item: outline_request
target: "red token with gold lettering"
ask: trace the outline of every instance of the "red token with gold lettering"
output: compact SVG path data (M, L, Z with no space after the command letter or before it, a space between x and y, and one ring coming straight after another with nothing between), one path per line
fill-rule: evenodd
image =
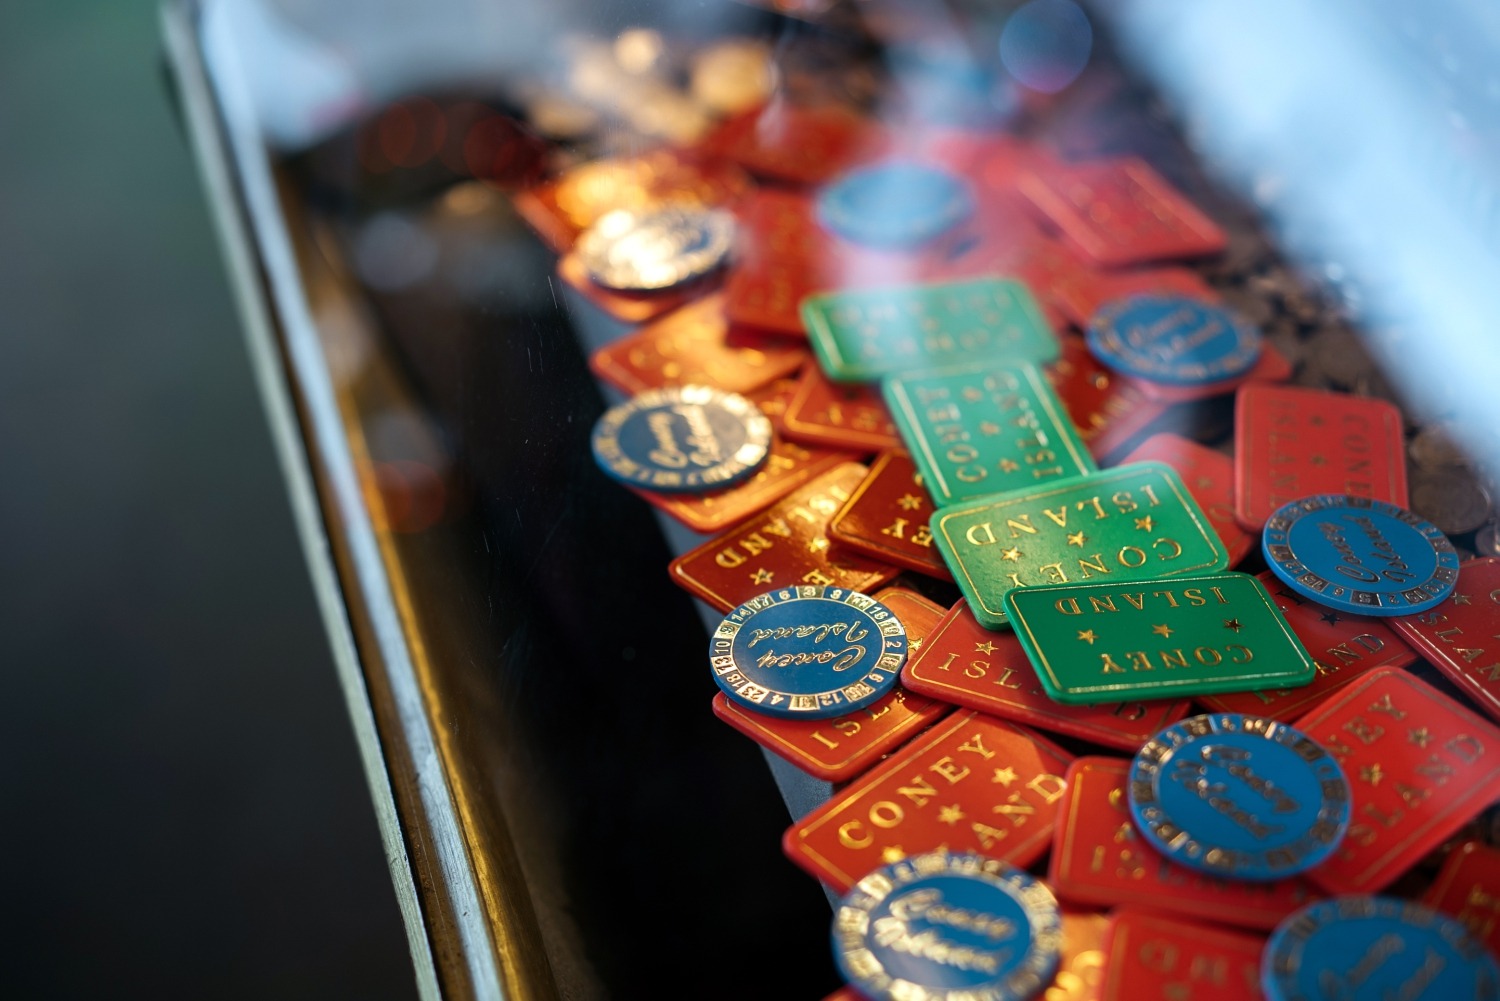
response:
M928 522L934 506L908 453L900 449L883 452L875 461L868 475L830 523L829 533L840 544L887 562L934 577L952 580L952 575L933 546Z
M1126 791L1130 761L1106 757L1085 757L1077 759L1068 770L1054 848L1050 859L1048 881L1060 899L1106 906L1134 904L1248 928L1271 930L1282 919L1319 895L1302 878L1260 882L1222 880L1168 861L1139 836L1131 820Z
M790 859L826 884L843 891L876 868L905 857L943 848L955 852L971 851L1024 868L1042 855L1050 843L1069 755L1033 732L972 712L958 712L840 791L834 798L790 827L783 838L783 848Z
M714 696L712 706L715 715L750 738L817 778L832 782L847 781L951 710L953 706L907 692L899 687L866 708L838 718L813 720L791 719L748 711L729 701L721 691ZM911 648L918 648L944 610L914 592L899 588L888 588L872 596L892 611L905 627Z
M1041 233L1025 219L1025 214L1012 206L1009 217L1001 217L1002 207L998 205L980 210L994 220L984 225L973 244L950 257L935 261L929 270L932 281L1001 276L1019 278L1032 291L1054 331L1064 329L1068 320L1060 304L1064 298L1077 295L1074 289L1092 284L1097 276L1092 267L1061 243Z
M1063 403L1091 454L1100 461L1128 445L1168 409L1166 405L1146 399L1139 387L1117 377L1094 358L1080 337L1063 337L1061 358L1045 369L1045 374Z
M931 632L920 651L914 651L903 668L902 681L907 688L1003 718L1133 753L1163 728L1185 717L1190 709L1186 699L1124 702L1112 705L1065 705L1055 702L1043 690L1024 650L1012 632L991 632L978 623L965 600L958 601Z
M878 157L891 143L880 123L838 104L802 105L779 99L730 120L701 143L704 149L729 157L754 174L797 184L819 184L855 164Z
M1391 619L1391 625L1494 720L1500 721L1500 558L1490 557L1465 561L1459 565L1459 577L1453 593L1435 608L1413 615Z
M1500 850L1477 841L1467 841L1454 846L1434 881L1422 898L1422 902L1458 920L1494 954L1500 955Z
M1350 782L1353 811L1347 835L1333 856L1307 873L1309 879L1333 894L1379 892L1500 796L1500 730L1419 679L1399 669L1384 668L1371 671L1296 722L1295 726L1329 751L1339 762Z
M1385 501L1404 508L1408 505L1402 417L1400 411L1389 402L1337 393L1254 382L1242 386L1237 393L1235 421L1235 512L1241 525L1258 533L1275 510L1290 501L1317 494L1345 494Z
M867 473L865 465L847 461L798 489L756 517L672 561L669 571L676 584L725 613L756 595L775 587L799 585L834 586L867 593L886 584L898 574L897 568L858 556L831 553L826 531L828 522Z
M589 359L593 373L631 394L668 385L701 384L744 395L797 370L811 357L804 341L731 328L724 313L723 294L714 294L682 307L652 323L599 349Z
M1158 461L1166 464L1178 472L1189 491L1208 517L1228 553L1230 567L1234 566L1250 552L1257 540L1238 525L1234 518L1233 505L1234 463L1228 456L1178 435L1165 432L1150 436L1120 461L1120 465L1141 461Z
M774 434L769 454L760 468L745 481L730 487L698 494L669 494L630 488L650 504L699 533L719 532L752 516L787 494L840 465L857 457L849 452L804 445L787 440L779 432ZM795 390L795 383L782 379L746 395L777 427L777 416L784 410L786 398Z
M901 447L900 437L878 390L863 383L833 383L813 364L804 369L798 389L789 403L783 419L783 427L788 437L804 442L862 452L871 452Z
M1268 570L1257 575L1294 633L1314 659L1316 673L1310 685L1298 688L1283 688L1199 696L1196 700L1213 710L1266 717L1285 722L1292 722L1365 673L1378 667L1406 667L1415 661L1416 653L1390 628L1390 620L1348 614L1320 605L1297 593Z
M1112 914L1104 946L1105 958L1104 981L1100 1001L1261 1001L1260 960L1266 939L1262 936L1208 927L1199 922L1123 907Z
M1220 253L1227 244L1224 232L1142 160L1133 157L1068 165L1054 170L1029 172L1018 180L1019 189L1047 216L1080 251L1104 267L1118 267L1164 260L1193 258Z

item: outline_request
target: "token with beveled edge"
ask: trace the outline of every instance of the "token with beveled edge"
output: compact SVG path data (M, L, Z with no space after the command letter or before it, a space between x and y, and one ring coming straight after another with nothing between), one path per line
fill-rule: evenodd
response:
M771 422L745 397L702 386L689 385L649 390L607 410L594 425L591 441L593 454L604 472L626 484L663 492L700 492L728 486L750 477L768 456L772 437Z
M944 170L914 162L892 161L852 171L824 189L817 198L818 220L829 230L856 243L880 247L904 247L923 243L943 233L973 213L975 202L963 179Z
M1089 321L1086 336L1089 347L1096 356L1120 372L1155 382L1186 386L1220 383L1246 375L1255 365L1261 353L1261 335L1250 324L1224 308L1189 296L1163 295L1136 295L1102 305Z
M608 288L632 291L651 291L669 288L706 275L724 262L733 246L735 229L734 216L724 210L681 205L666 207L642 214L620 209L607 213L579 236L574 249L592 280Z

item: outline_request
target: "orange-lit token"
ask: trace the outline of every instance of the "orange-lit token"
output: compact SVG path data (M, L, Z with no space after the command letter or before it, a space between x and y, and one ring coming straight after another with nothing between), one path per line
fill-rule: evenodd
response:
M1311 601L1290 588L1267 570L1257 576L1295 634L1314 659L1317 674L1308 686L1200 696L1197 701L1214 710L1273 718L1290 723L1375 667L1406 667L1416 659L1416 654L1392 629L1388 621L1340 612Z
M1167 411L1167 405L1146 399L1138 387L1117 377L1093 358L1081 338L1063 337L1061 359L1046 368L1045 373L1078 429L1079 435L1092 455L1100 461L1128 446Z
M1124 907L1112 914L1106 938L1104 980L1100 1001L1260 1001L1260 958L1266 940L1262 936L1207 927L1201 923Z
M863 384L840 384L829 381L816 366L809 365L804 368L799 386L788 405L782 422L786 435L798 441L861 452L872 452L899 447L901 443L898 433L878 390Z
M1490 717L1500 722L1500 557L1467 560L1459 565L1459 577L1453 593L1436 607L1413 615L1391 619L1390 624Z
M952 579L952 575L933 546L928 520L934 508L909 455L902 450L891 450L880 455L871 466L869 474L830 523L829 534L842 545L893 564L942 579Z
M753 740L816 777L831 782L843 782L859 774L881 757L950 711L952 706L897 688L868 707L842 717L817 720L786 719L746 710L729 701L722 692L714 696L712 707L715 715ZM899 588L888 588L871 596L895 613L905 627L910 646L917 650L944 610L914 592Z
M1228 456L1178 435L1164 432L1151 436L1120 460L1120 464L1143 461L1158 461L1167 464L1179 473L1185 485L1208 517L1229 554L1229 566L1233 567L1251 551L1257 540L1235 522L1233 509L1234 463Z
M1271 514L1287 502L1316 494L1344 494L1388 502L1403 508L1408 505L1402 415L1394 405L1382 400L1323 391L1253 382L1240 387L1236 400L1235 429L1235 512L1241 526L1259 532Z
M1052 732L1131 752L1136 751L1163 728L1185 717L1190 709L1186 699L1125 702L1098 706L1066 705L1055 702L1044 692L1022 647L1012 632L992 632L979 625L964 599L950 609L919 650L913 650L902 673L902 683L911 690Z
M596 351L590 359L590 368L600 377L631 394L667 385L699 384L744 394L798 370L810 356L804 342L731 328L725 316L723 294L713 294L685 306Z
M754 174L796 184L819 184L855 164L874 159L889 147L889 139L879 123L839 105L800 105L778 98L757 109L730 120L702 143L706 149L730 158Z
M1449 854L1437 876L1422 898L1422 902L1456 919L1494 954L1500 955L1500 850L1476 841L1466 841L1455 846Z
M1024 868L1038 858L1049 845L1069 756L1033 732L972 712L957 712L849 785L831 800L789 828L783 840L784 850L793 861L831 887L844 891L870 871L905 857L943 848L954 852L971 851Z
M798 585L833 586L869 593L895 578L899 569L858 556L832 553L826 532L828 520L842 506L868 470L860 463L846 462L823 474L728 533L678 557L669 567L675 583L725 613L747 600L772 588Z
M1061 907L1063 939L1058 970L1052 983L1037 997L1043 1001L1098 1001L1103 978L1104 960L1103 945L1110 920L1104 913L1065 906Z
M611 316L626 323L642 323L662 315L711 291L720 284L721 275L716 273L685 284L657 291L641 292L615 290L603 287L592 280L577 253L569 250L558 261L557 269L559 277L593 304Z
M1066 776L1068 787L1058 820L1056 841L1049 863L1048 882L1062 900L1106 906L1133 905L1255 929L1272 929L1280 920L1317 896L1312 887L1300 878L1261 883L1221 880L1166 860L1138 835L1130 817L1125 787L1131 762L1107 757L1083 757L1074 762Z
M1296 726L1337 758L1351 785L1353 813L1348 832L1334 856L1309 872L1307 877L1332 894L1373 893L1384 888L1500 796L1500 730L1417 678L1398 669L1382 668L1368 673L1296 722Z
M1222 252L1227 242L1223 231L1145 163L1134 157L1074 164L1050 171L1032 171L1019 179L1018 187L1081 252L1104 267L1118 267L1166 260L1196 258Z

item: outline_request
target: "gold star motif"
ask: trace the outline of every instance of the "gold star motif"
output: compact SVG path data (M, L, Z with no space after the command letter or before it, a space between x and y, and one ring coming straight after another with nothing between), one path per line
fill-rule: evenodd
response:
M1224 627L1237 633L1243 627L1236 617L1231 619L1224 620Z
M910 511L919 509L922 505L923 501L921 497L913 494L905 494L897 501L902 510Z
M808 552L820 552L828 549L829 545L827 538L821 536L810 541L807 545Z
M1378 784L1384 774L1382 769L1378 762L1375 764L1363 767L1360 772L1360 778L1373 786Z
M957 804L949 806L941 807L938 814L938 820L951 826L955 824L966 816Z
M909 645L909 653L914 653L921 649L924 639L920 637L910 638Z
M1008 787L1017 777L1014 769L1010 767L1002 769L996 768L991 783L997 783Z
M975 387L966 387L961 391L961 395L966 401L975 402L982 400L984 395L982 391Z
M884 848L881 854L881 859L883 863L890 864L901 861L906 855L900 846L894 845Z
M773 573L762 568L758 568L751 576L752 582L756 584L768 584L772 582L773 577Z
M1018 548L1013 547L1002 552L1001 557L1009 561L1016 561L1020 559L1022 555Z
M1084 641L1092 645L1097 638L1093 630L1092 629L1079 631L1077 637L1080 641Z
M1409 742L1423 749L1431 739L1429 731L1427 727L1425 727L1409 730Z
M1152 519L1149 515L1145 517L1135 519L1135 528L1139 530L1151 531L1153 527Z
M1453 596L1454 605L1471 605L1470 597L1467 595L1456 593Z
M1214 481L1212 478L1205 476L1201 476L1196 479L1195 484L1197 487L1206 489L1214 486Z
M1009 458L1000 459L999 466L1002 471L1008 473L1016 471L1020 468L1018 464Z
M1165 638L1170 638L1173 631L1168 625L1164 624L1152 625L1152 632Z
M987 641L983 643L975 643L975 652L982 652L988 654L993 654L995 647L992 641Z
M1082 547L1086 540L1085 534L1081 531L1075 533L1071 533L1067 535L1068 544Z
M1326 458L1319 454L1314 454L1309 459L1309 463L1314 466L1322 466L1326 464Z
M998 424L988 421L980 422L979 428L980 432L987 436L999 435L1001 429Z

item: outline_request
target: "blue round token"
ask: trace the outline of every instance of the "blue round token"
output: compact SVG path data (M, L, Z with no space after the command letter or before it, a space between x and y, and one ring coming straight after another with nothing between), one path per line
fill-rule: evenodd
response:
M1252 325L1223 308L1185 296L1142 295L1109 302L1096 311L1087 327L1086 341L1093 354L1111 368L1149 381L1184 386L1196 386L1232 380L1248 373L1260 357L1262 337Z
M1163 855L1186 866L1222 877L1246 880L1275 880L1305 871L1328 858L1343 838L1350 820L1350 788L1339 764L1324 748L1299 731L1273 719L1235 714L1213 714L1191 717L1161 731L1136 754L1126 788L1131 814L1140 833Z
M907 858L865 876L837 905L831 932L835 961L850 984L871 1001L920 998L933 1001L1024 1001L1040 993L1055 976L1063 937L1058 903L1046 885L1008 864L971 853L952 854L941 850Z
M780 717L810 719L840 716L875 702L894 687L909 650L905 627L891 609L865 594L845 588L822 586L796 586L763 593L738 606L723 619L711 638L710 661L715 680L729 699L750 710Z
M914 246L936 237L974 213L974 201L964 181L948 171L916 163L896 161L852 171L820 192L816 205L819 222L828 229L853 242L880 247Z
M649 390L605 412L594 425L591 447L598 463L611 476L630 485L658 492L704 492L729 486L751 476L768 456L772 438L771 423L752 402L738 395L703 386L690 385Z
M1419 903L1385 896L1343 896L1310 904L1285 918L1272 933L1261 956L1261 985L1269 1001L1439 1001L1495 1001L1500 998L1500 966L1462 924Z
M1270 570L1293 590L1318 603L1344 612L1371 616L1402 616L1429 609L1444 600L1457 584L1459 557L1452 544L1439 529L1411 512L1390 503L1362 497L1329 494L1309 496L1285 504L1271 515L1263 531L1262 549Z

